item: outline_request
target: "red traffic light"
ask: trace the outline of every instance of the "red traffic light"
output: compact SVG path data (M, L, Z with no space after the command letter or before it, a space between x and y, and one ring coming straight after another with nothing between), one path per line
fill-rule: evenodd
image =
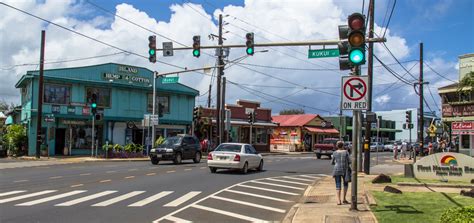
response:
M358 13L352 13L348 18L348 24L350 28L350 29L355 30L360 30L365 29L365 18L362 14Z

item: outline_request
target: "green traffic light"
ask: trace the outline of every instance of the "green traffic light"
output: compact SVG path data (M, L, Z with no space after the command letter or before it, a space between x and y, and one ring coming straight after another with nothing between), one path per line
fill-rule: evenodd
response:
M97 104L96 103L92 103L91 106L92 108L96 108L97 106Z
M154 51L156 50L150 49L149 52L150 55L155 55L156 52Z
M363 52L359 49L355 49L350 52L349 57L350 62L354 63L352 64L357 64L361 63L364 59L365 56Z
M252 48L248 48L247 47L246 52L248 55L253 55L254 53L254 49Z
M196 50L193 50L193 56L198 57L200 56L200 51L198 49L194 49Z

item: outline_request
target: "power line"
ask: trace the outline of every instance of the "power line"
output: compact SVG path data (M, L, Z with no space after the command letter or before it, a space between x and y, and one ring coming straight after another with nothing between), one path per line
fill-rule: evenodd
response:
M446 80L450 81L454 83L458 83L455 81L445 77L445 75L442 75L439 73L428 64L429 63L424 62L423 64L425 65L432 71L437 75Z
M398 80L394 82L390 85L390 86L384 89L383 91L378 93L375 97L384 93L389 92L388 90L394 86L394 85L398 83L399 80ZM415 63L409 70L410 71L419 63ZM403 77L407 74L409 73L406 73L401 76Z
M388 5L390 4L391 0L389 0L387 4L387 6L383 21L381 25L382 29L381 27L380 34L378 35L382 35L383 28L385 24L385 23L388 13L390 7Z
M394 0L394 2L389 18L386 26L385 29L383 36L383 38L384 38L389 25L394 11L396 4L397 0Z
M386 65L374 54L374 59L375 57L377 61L384 66L385 69L399 80L408 85L412 85L412 83L411 83L407 80L402 77ZM408 69L407 72L408 73L409 73Z
M438 107L439 109L439 107L435 99L431 90L432 89L428 87L429 92L434 103L437 109Z
M382 43L383 46L392 57L405 71L406 72L415 80L417 80L417 78L408 71L403 65L395 56L388 47L385 43Z

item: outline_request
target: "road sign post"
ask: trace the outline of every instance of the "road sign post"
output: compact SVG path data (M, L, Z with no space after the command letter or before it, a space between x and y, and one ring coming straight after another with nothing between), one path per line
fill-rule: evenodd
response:
M366 76L348 76L346 77L342 77L342 108L344 110L368 110L368 96L367 98L368 87L367 83L369 78Z

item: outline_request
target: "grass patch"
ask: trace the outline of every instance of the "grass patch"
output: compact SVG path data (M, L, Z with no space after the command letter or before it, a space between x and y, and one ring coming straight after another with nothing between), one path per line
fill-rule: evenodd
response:
M470 182L466 181L452 181L444 182L440 180L432 179L427 179L409 178L405 177L401 175L398 175L394 176L390 176L394 184L403 182L404 183L429 183L448 184L456 184L467 185L471 185Z
M395 194L384 192L372 191L372 193L377 202L377 206L371 208L380 223L390 223L407 222L416 223L439 222L441 215L446 209L454 207L461 207L474 205L474 199L456 194L433 192L405 192L402 194Z

